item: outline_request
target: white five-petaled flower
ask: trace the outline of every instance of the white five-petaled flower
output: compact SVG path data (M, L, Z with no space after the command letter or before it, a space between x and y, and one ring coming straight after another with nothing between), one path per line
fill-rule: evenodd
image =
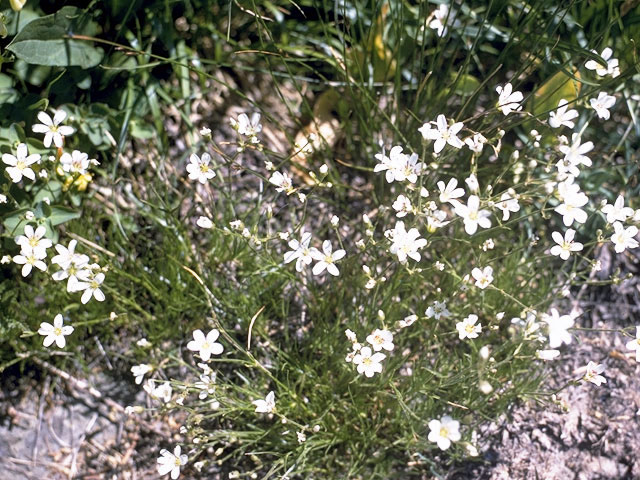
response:
M345 250L341 249L337 250L334 253L330 240L325 240L322 245L322 252L313 246L309 252L312 258L317 261L312 270L313 275L320 275L325 269L330 274L334 276L339 276L339 271L335 264L335 262L343 258L346 254Z
M264 399L259 399L251 402L256 407L254 412L261 413L274 413L276 405L275 404L275 393L271 390Z
M380 362L386 358L386 355L382 353L373 353L370 347L366 346L361 348L353 358L352 362L357 366L358 373L363 374L367 377L371 377L376 373L382 373L382 366Z
M487 266L482 269L478 268L474 268L471 273L472 277L476 280L475 284L478 288L483 289L487 288L491 284L493 280L493 269L491 266Z
M52 246L51 240L43 238L46 232L46 228L43 225L39 226L34 230L31 225L26 225L24 229L24 235L16 237L15 242L24 249L31 249L40 258L46 258L46 249Z
M397 198L393 203L392 208L396 211L396 215L399 219L414 211L409 198L401 194Z
M616 200L614 204L607 204L602 207L602 212L606 214L606 221L611 224L617 221L623 222L627 220L628 218L633 216L635 212L632 208L624 206L624 197L621 195L619 195Z
M496 91L499 95L498 108L506 116L513 112L522 110L522 106L520 103L524 98L522 93L518 91L513 91L513 87L509 82L503 86L505 87L500 86L496 87Z
M29 246L21 248L20 254L13 257L13 262L20 265L23 265L21 272L23 277L28 276L34 267L44 272L47 268L46 264L42 261L46 256L46 250L34 250Z
M466 338L472 339L478 337L482 330L481 324L475 324L478 320L478 316L474 314L470 314L470 315L463 319L463 321L456 323L456 329L458 330L459 338L462 340Z
M628 249L638 248L639 244L638 241L634 238L638 233L638 228L635 226L630 226L626 228L619 222L614 222L613 225L614 229L614 233L611 238L611 240L614 244L616 253L621 253Z
M194 153L190 157L190 162L187 166L186 169L189 174L188 177L191 180L196 180L203 184L216 176L214 169L209 165L211 161L211 156L206 152L200 157Z
M563 224L569 228L575 220L579 223L585 223L588 217L587 213L581 208L588 203L588 199L587 195L580 191L579 185L569 182L563 182L558 185L558 191L563 203L555 207L554 211L563 216Z
M575 317L571 314L560 316L558 311L553 307L550 311L550 315L548 314L543 315L543 321L548 324L549 345L551 349L555 349L561 346L563 343L570 344L572 340L571 334L567 330L573 326L575 322Z
M488 228L491 226L491 222L489 218L490 214L489 210L479 210L480 202L479 196L474 195L470 195L466 205L459 203L455 206L455 213L463 219L465 230L469 235L475 234L479 226L483 228Z
M47 322L42 322L38 331L39 334L45 336L43 343L44 347L48 347L54 343L54 341L59 348L64 348L66 344L65 336L71 334L74 330L73 326L66 325L68 326L63 325L63 318L61 314L57 314L53 321L53 325Z
M463 147L464 143L459 139L457 135L464 126L462 122L455 123L449 126L446 117L440 113L435 122L436 129L431 128L429 124L424 124L419 130L425 139L435 140L433 152L437 154L441 152L447 143L452 146L459 149Z
M563 260L567 260L572 252L583 251L583 244L574 241L575 234L575 230L569 229L565 232L564 239L561 233L556 231L552 232L552 238L557 244L550 249L550 253L555 256L559 256Z
M640 326L636 326L636 338L627 342L626 345L627 349L635 351L635 357L637 362L640 362Z
M476 133L471 137L469 137L464 140L464 142L472 152L477 153L482 153L484 145L487 141L486 137L485 137L480 133Z
M180 467L185 465L188 461L187 455L181 453L181 448L179 445L175 447L173 454L164 448L160 452L160 456L157 460L157 472L162 476L170 473L170 479L175 480L180 476Z
M277 187L276 190L278 192L285 192L288 196L295 192L291 179L286 172L282 173L276 170L270 177L269 182Z
M211 219L205 216L200 216L196 221L196 225L201 228L205 229L209 229L213 228L213 223Z
M403 264L410 258L416 261L420 261L422 255L417 251L427 245L427 239L420 238L420 234L416 228L411 228L408 232L405 228L403 221L397 221L393 230L387 230L385 233L392 243L390 247L390 253L398 256L398 260Z
M143 385L143 390L152 398L156 400L160 400L167 404L171 400L172 394L172 388L169 382L164 382L156 387L154 379L148 379L144 386Z
M101 302L105 300L105 296L100 287L104 281L106 275L102 272L96 273L92 267L98 267L94 264L93 266L89 266L89 268L81 270L76 273L77 282L69 282L71 287L71 291L83 291L83 294L81 298L81 303L86 304L92 297Z
M589 361L586 367L586 372L583 378L584 380L592 383L599 387L602 383L606 383L606 378L601 375L605 370L605 366L601 364L598 364L592 361Z
M572 129L575 127L575 123L573 120L578 117L578 111L573 109L568 110L568 101L565 99L561 99L558 104L557 110L550 112L549 117L549 125L553 128L558 128L564 125Z
M66 152L61 155L60 159L60 163L62 168L65 172L79 174L86 174L90 165L90 161L87 153L82 152L77 150L75 150L70 154Z
M602 52L600 55L606 63L606 68L598 62L594 60L590 60L585 63L585 68L591 70L595 70L598 75L601 76L611 75L614 78L620 75L620 72L618 59L612 58L611 59L613 52L611 48L607 47ZM593 50L591 52L597 55L597 51Z
M436 300L433 304L426 309L425 314L428 318L434 317L437 321L442 317L446 318L450 316L450 312L448 311L447 306L445 301L441 302Z
M284 262L289 263L296 259L296 271L301 272L305 266L309 265L312 261L311 251L309 246L312 236L311 232L305 232L303 228L301 232L301 236L299 241L295 239L289 241L288 245L292 250L285 252L284 257Z
M609 95L605 92L600 92L597 98L590 99L590 103L591 107L595 110L598 117L607 120L610 118L610 114L609 110L615 103L617 99L613 96Z
M578 176L580 172L577 166L581 164L590 167L592 164L592 160L585 155L594 148L594 144L590 141L581 144L581 136L577 133L572 134L572 135L572 141L571 146L565 145L558 146L559 151L565 155L563 159L559 160L556 165L557 168L560 173L569 173L574 176Z
M32 127L33 132L38 133L44 133L45 137L43 141L45 147L50 148L52 141L56 147L61 148L63 147L63 137L71 135L75 132L74 128L69 126L61 125L61 123L65 120L67 115L65 111L61 110L55 111L53 119L44 111L38 113L37 117L41 124L34 124Z
M13 183L17 183L21 181L23 176L31 180L35 180L35 174L30 166L37 162L39 162L41 157L39 154L28 154L28 148L26 144L20 143L17 148L16 156L6 153L2 155L2 161L7 165L6 170L10 177Z
M442 450L446 450L450 447L452 442L456 442L461 439L461 435L459 431L460 424L459 421L453 420L451 416L445 415L439 420L435 419L430 421L428 425L430 430L428 437L429 441L437 443L438 447Z
M135 378L135 384L141 384L146 374L152 371L151 365L145 364L138 364L140 365L135 365L131 367L131 371Z
M393 339L393 335L389 330L385 330L375 329L371 334L366 337L366 341L372 346L373 350L377 352L383 349L391 352L394 348Z
M205 336L203 332L199 329L193 331L193 340L187 344L187 348L191 351L197 351L204 362L208 361L212 355L220 355L223 351L223 346L215 341L219 338L219 332L217 329L213 329Z
M251 143L259 143L257 136L262 130L262 126L260 123L260 113L254 112L249 119L246 113L241 113L236 120L231 117L231 124L234 129L238 131L239 134L249 137Z
M62 269L52 274L53 280L58 281L67 279L67 292L74 292L77 285L82 283L77 276L88 264L90 259L87 255L75 253L75 248L78 242L74 239L69 242L68 249L60 244L55 245L55 249L59 253L51 259L52 264L57 264Z
M388 183L395 181L403 181L407 180L411 183L416 183L418 177L423 171L425 167L423 163L418 161L418 156L415 152L410 155L403 153L403 147L399 146L395 146L391 148L388 158L384 151L380 154L376 154L375 157L379 162L374 168L374 172L378 172L385 171L385 177Z
M513 189L509 188L506 192L502 193L501 197L499 202L495 204L496 208L500 209L503 214L502 220L507 221L510 217L511 212L518 212L520 209L516 193Z
M464 189L457 187L458 183L457 178L451 178L445 186L444 181L438 181L437 186L440 192L439 197L440 202L443 203L447 202L451 203L455 207L461 203L456 199L463 197L464 195Z

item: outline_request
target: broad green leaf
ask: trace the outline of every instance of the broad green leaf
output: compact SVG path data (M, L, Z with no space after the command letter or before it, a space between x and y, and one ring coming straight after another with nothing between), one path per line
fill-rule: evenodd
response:
M35 19L25 26L6 48L13 53L20 59L32 64L58 67L77 66L84 68L93 67L100 63L103 56L103 50L94 46L87 41L69 38L70 34L83 35L94 35L97 31L97 25L88 19L82 10L75 7L65 6L56 13Z
M48 218L53 226L56 226L69 221L80 217L81 213L66 207L60 206L51 206L51 214Z
M480 82L477 78L472 75L468 74L464 74L460 76L454 90L455 94L461 96L469 96L475 93L480 86Z
M532 97L530 103L530 111L535 115L539 115L556 109L560 100L564 99L570 102L574 100L578 97L582 83L575 79L580 79L580 73L576 70L572 72L575 78L570 77L563 71L559 71L539 87Z

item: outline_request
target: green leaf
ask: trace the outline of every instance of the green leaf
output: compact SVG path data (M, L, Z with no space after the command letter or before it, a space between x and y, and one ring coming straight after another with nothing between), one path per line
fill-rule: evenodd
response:
M90 68L99 64L103 56L103 50L93 46L90 42L69 38L69 35L76 34L91 35L97 33L97 24L89 20L83 11L75 7L66 6L56 13L35 19L24 27L6 48L19 58L29 63L39 65L64 67L71 66L79 66L83 68Z
M564 99L570 102L574 100L578 97L580 91L581 83L575 79L580 79L580 75L577 70L573 72L574 78L570 77L563 70L559 71L538 88L530 100L530 109L534 115L540 115L556 109L560 100Z
M66 207L60 206L52 206L50 216L48 217L52 225L56 226L74 219L80 218L81 213Z
M472 75L468 74L462 74L459 79L454 89L455 94L461 96L469 96L474 94L479 88L481 84L477 78Z

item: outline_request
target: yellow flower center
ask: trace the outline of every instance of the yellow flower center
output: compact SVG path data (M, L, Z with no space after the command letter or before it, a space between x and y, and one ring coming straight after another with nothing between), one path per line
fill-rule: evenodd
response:
M202 173L206 173L210 170L209 169L208 165L204 164L200 164L200 169Z
M53 331L54 335L58 336L62 335L62 329L58 327L55 327Z
M441 437L447 437L448 435L448 431L445 427L441 427L440 431L439 433Z
M472 333L474 330L474 325L470 324L466 325L465 329L467 333Z
M25 162L21 160L17 160L16 167L17 169L22 170L26 168L26 166Z
M31 247L36 247L38 245L38 241L39 239L35 237L31 237L30 239L29 237L29 242L28 242Z

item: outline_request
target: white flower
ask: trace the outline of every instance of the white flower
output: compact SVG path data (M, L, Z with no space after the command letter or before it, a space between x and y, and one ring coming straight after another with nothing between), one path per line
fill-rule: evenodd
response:
M455 213L459 216L463 218L465 230L469 235L475 234L479 226L483 228L488 228L492 225L489 219L490 213L488 210L479 210L480 198L474 194L469 197L466 205L460 203L455 206Z
M210 229L213 227L213 223L211 219L207 217L203 216L200 216L196 221L196 225L204 229Z
M589 361L586 367L586 372L583 378L584 380L592 383L599 387L602 383L606 383L606 378L601 375L605 369L604 365Z
M28 276L33 267L37 268L42 271L46 271L46 264L42 261L46 256L46 251L35 251L30 247L23 247L20 252L20 254L13 257L13 262L20 265L23 265L21 272L23 277Z
M165 403L167 403L171 400L172 394L172 388L169 382L165 382L156 387L154 379L148 379L146 383L143 387L143 390L152 398L156 400L161 400Z
M459 334L459 338L462 340L466 338L472 339L478 337L482 330L481 324L475 324L478 320L478 316L474 314L470 314L469 316L463 319L463 321L456 324L456 328Z
M429 441L437 443L438 447L442 450L446 450L450 447L452 442L456 442L461 439L461 435L459 431L460 423L449 416L445 415L439 420L435 419L430 421L428 425L430 430L428 437Z
M198 351L201 358L205 362L209 360L212 355L220 355L223 351L223 346L215 341L219 338L219 332L217 329L213 329L205 336L203 332L199 329L193 331L193 340L187 344L187 348L191 351Z
M548 350L536 350L536 357L544 361L548 361L552 360L556 358L560 355L560 350L550 349Z
M433 12L433 18L429 24L429 28L436 30L439 37L446 35L448 25L454 27L459 26L459 21L453 17L455 17L455 12L449 12L449 7L445 4L441 4L438 9Z
M550 309L551 315L545 314L543 317L543 321L547 323L548 327L549 343L550 348L554 349L560 347L563 343L570 344L572 340L571 334L567 330L573 326L575 322L573 315L566 315L560 316L556 308Z
M602 212L606 214L606 221L611 224L617 221L623 222L627 220L628 218L633 216L635 212L632 208L624 206L624 197L621 195L619 195L616 200L614 204L607 204L602 208Z
M232 127L237 130L239 134L249 137L251 143L260 143L256 135L261 132L262 126L260 123L260 113L254 111L250 120L246 113L239 114L237 121L232 118L231 121Z
M427 245L427 240L420 238L420 234L416 228L412 228L406 232L403 221L397 221L394 230L386 230L385 234L392 242L390 249L390 253L398 256L398 260L402 263L406 262L408 257L416 261L420 261L422 255L417 251Z
M572 252L583 251L583 244L573 241L576 232L572 229L569 229L565 232L564 239L561 233L556 231L552 232L552 238L558 245L553 246L550 250L550 253L555 256L559 256L563 260L567 260Z
M519 104L523 99L523 94L518 91L513 91L512 84L508 83L503 86L505 87L500 86L496 87L496 91L499 95L498 108L506 116L513 112L522 110L522 105Z
M574 221L581 223L585 223L588 217L586 212L580 208L588 203L588 197L582 192L580 192L578 184L563 182L558 185L558 190L563 202L554 209L554 211L563 216L563 224L568 227L571 226Z
M450 126L448 125L446 117L440 113L435 121L436 129L427 129L423 126L421 132L426 139L434 140L434 153L437 154L442 151L444 147L447 143L452 146L459 149L463 147L464 143L457 137L458 132L464 127L462 122L455 123Z
M625 229L623 225L619 222L615 222L613 225L615 231L610 240L614 243L616 253L621 253L628 249L638 248L639 244L638 241L634 238L638 233L638 228L635 226L630 226Z
M101 302L105 300L105 296L100 287L104 281L105 277L105 274L101 272L95 273L92 267L84 270L78 271L76 275L78 282L69 282L72 290L69 291L84 291L80 302L86 305L92 297Z
M203 137L209 137L210 139L212 131L206 126L204 126L200 129L199 134Z
M330 240L325 240L322 245L322 253L314 247L310 249L309 253L313 259L317 261L312 270L313 275L318 275L326 269L328 273L334 276L339 276L339 271L335 264L335 262L343 258L346 253L344 250L340 249L334 252L332 250L332 246Z
M444 181L438 181L437 186L440 192L439 197L440 202L443 203L447 202L451 203L454 207L460 203L457 199L465 195L464 189L457 187L458 183L457 179L451 178L445 187Z
M518 202L516 193L513 189L509 189L500 196L500 202L496 203L495 207L501 210L503 214L502 220L507 221L510 217L511 212L517 212L520 210L520 206Z
M56 281L67 279L67 292L73 292L76 285L81 281L76 277L79 272L88 265L90 258L86 255L73 252L78 242L74 239L69 242L68 249L59 243L55 247L58 253L51 260L52 264L56 264L63 269L54 273L51 277Z
M190 156L190 162L187 166L186 169L189 174L188 177L191 180L196 180L203 184L207 183L207 181L215 177L216 175L215 171L209 166L211 160L211 156L207 152L203 153L201 158L196 155L195 153Z
M386 354L378 353L372 354L372 351L370 347L362 347L359 351L353 358L353 362L357 367L358 373L363 374L367 377L371 377L376 373L382 373L382 366L380 362L386 358Z
M87 173L90 163L88 156L88 154L75 150L70 154L66 152L61 155L60 159L60 163L62 168L65 172L79 174L83 174Z
M292 180L287 173L283 173L276 171L270 176L269 182L277 187L276 190L278 192L284 192L288 195L292 194L295 190L293 187Z
M431 211L426 213L427 228L428 232L432 233L436 230L450 223L449 221L445 221L447 216L443 210L439 210Z
M284 262L289 263L296 259L296 271L301 272L305 266L309 265L312 261L311 251L309 246L312 236L311 232L305 232L303 228L301 234L300 241L293 239L288 244L292 250L285 252L284 257Z
M418 175L420 175L424 169L424 165L422 162L418 163L418 155L413 152L410 156L402 152L404 147L398 146L393 146L389 153L389 158L385 155L384 151L380 154L376 154L375 157L379 162L374 168L374 172L386 171L385 176L388 183L395 181L403 181L407 180L411 183L416 183Z
M200 375L200 381L194 383L194 387L200 389L201 391L198 396L199 400L204 400L208 395L212 395L215 393L215 389L216 373L209 374L204 374Z
M45 133L45 137L43 141L45 147L50 148L52 141L58 149L63 147L63 137L72 135L76 130L72 127L61 125L61 123L65 120L67 115L65 111L61 110L55 111L53 119L44 111L38 113L37 118L43 123L39 124L34 124L32 127L33 132L38 133Z
M147 373L151 372L153 368L147 364L140 364L131 367L131 371L135 378L135 383L139 385L142 383L144 377Z
M63 318L61 314L57 314L54 319L53 324L42 322L38 331L39 334L45 336L43 344L46 348L52 345L54 341L59 348L64 348L66 343L65 336L71 334L75 329L71 326L63 326Z
M399 195L395 201L392 206L395 211L396 209L396 215L398 218L402 218L413 211L411 203L409 198L403 195Z
M476 280L475 284L478 288L483 289L487 288L491 284L493 280L493 268L490 266L485 266L482 270L478 268L474 268L471 273L472 277Z
M28 155L28 149L26 144L22 143L17 146L16 156L6 153L2 155L2 161L7 165L6 170L10 177L13 183L17 183L21 181L23 176L31 180L35 180L35 172L29 167L33 164L40 161L41 156L38 154L34 154Z
M600 55L607 65L605 69L599 62L594 60L590 60L585 63L585 68L591 70L595 70L598 75L601 76L611 75L614 78L620 75L619 63L617 59L611 58L613 53L612 48L606 47ZM597 51L593 50L591 52L597 55Z
M466 183L470 191L475 194L479 191L479 183L475 174L471 173L469 177L465 179L465 183Z
M446 318L450 316L450 312L448 311L447 306L445 301L441 302L435 300L433 304L426 309L425 314L429 319L433 317L438 320L442 317Z
M640 326L636 326L636 338L626 343L626 347L627 349L635 351L635 355L637 363L638 362L640 362Z
M549 125L553 128L557 128L564 125L571 129L574 128L575 124L572 120L578 117L578 113L575 109L567 110L568 106L567 100L561 99L558 104L558 109L554 112L550 112L549 117Z
M569 173L574 176L578 176L580 173L577 166L581 164L589 167L592 165L592 161L585 154L589 152L594 148L594 144L590 141L581 144L581 139L579 134L575 133L572 136L572 143L570 147L567 145L562 145L558 147L560 151L566 155L562 160L558 161L556 165L560 173Z
M375 329L371 334L366 337L366 341L372 346L373 350L377 352L383 349L391 352L394 348L393 339L393 335L389 330L385 330Z
M46 228L43 226L39 226L34 230L31 225L26 225L24 229L24 235L17 236L14 243L18 244L23 249L31 249L38 258L46 258L46 249L52 246L51 240L43 238L46 232Z
M181 453L181 446L176 446L173 453L172 453L165 449L160 450L160 456L157 460L157 472L162 476L170 473L170 479L175 480L180 476L180 467L185 465L188 461L187 455Z
M609 110L615 103L617 99L613 96L609 95L605 92L600 92L597 98L590 99L590 103L591 107L595 109L598 117L607 120L610 118L610 114Z
M270 391L264 400L260 399L251 402L256 407L255 412L260 413L273 413L275 410L275 393L272 391Z
M469 137L464 140L464 142L472 152L477 153L481 153L483 150L484 144L488 141L483 135L479 133L475 133L472 137Z

